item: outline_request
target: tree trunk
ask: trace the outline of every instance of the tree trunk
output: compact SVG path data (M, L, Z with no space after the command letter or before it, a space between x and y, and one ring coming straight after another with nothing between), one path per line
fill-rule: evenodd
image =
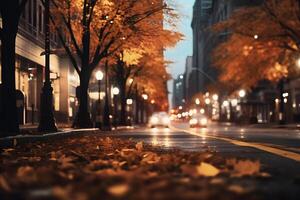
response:
M2 74L1 96L0 119L0 130L1 136L16 135L19 131L19 127L17 111L16 102L16 97L15 74L15 50L16 36L18 28L18 18L16 13L10 14L6 12L2 12L2 37L1 52Z
M136 91L135 96L136 94L135 98L136 102L136 106L134 107L136 107L135 114L135 123L138 124L139 124L140 120L139 119L139 106L140 108L139 98L138 89L136 85Z
M126 102L127 100L126 95L127 97L126 92L126 80L120 80L119 83L120 83L119 88L120 86L120 94L121 108L120 125L127 125L126 120L127 116L126 107L127 102Z
M89 78L89 73L81 73L80 78L80 86L79 103L79 107L75 120L73 124L73 127L78 128L88 128L92 127L92 123L88 107L88 96Z
M279 91L280 97L279 112L279 124L281 124L282 125L286 123L286 118L285 107L284 103L285 105L284 99L285 101L285 97L283 96L284 92L284 83L285 81L283 77L279 82Z

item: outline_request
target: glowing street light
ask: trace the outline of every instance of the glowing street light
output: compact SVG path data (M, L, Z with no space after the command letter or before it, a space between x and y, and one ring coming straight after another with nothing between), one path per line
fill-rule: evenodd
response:
M133 100L131 99L127 99L126 101L127 105L132 105L133 104Z
M112 91L113 93L113 95L118 95L120 91L119 92L119 88L115 87L114 87Z
M101 120L102 122L101 117L101 81L102 81L104 76L103 72L99 70L99 71L96 72L95 77L98 82L98 88L99 92L98 90L99 97L98 95L99 106L98 113L99 111L98 115L99 117L96 123L98 123L95 125L99 128L101 128Z
M242 90L239 91L239 97L243 98L244 97L246 96L246 91L242 89Z
M222 105L225 107L228 107L229 106L229 102L226 100L225 100Z
M113 96L114 98L113 97L114 107L114 113L115 111L114 116L114 126L117 127L117 121L118 111L117 104L117 100L116 96L118 95L120 91L119 88L115 87L112 89Z
M100 70L96 72L95 76L97 81L99 81L103 80L104 75L102 71L100 71Z
M142 98L145 100L148 100L148 95L146 94L142 94Z
M209 105L211 102L212 101L208 98L205 99L205 104Z
M212 97L214 101L218 101L219 97L217 94L214 94Z
M234 107L236 107L238 104L238 100L236 99L232 99L231 101L231 105Z
M203 114L205 113L205 109L201 108L203 109L200 109L200 113Z
M195 101L196 105L199 105L200 103L200 99L198 97Z
M129 84L132 84L134 80L135 79L131 78L128 80Z
M254 35L254 39L257 40L258 39L258 35Z

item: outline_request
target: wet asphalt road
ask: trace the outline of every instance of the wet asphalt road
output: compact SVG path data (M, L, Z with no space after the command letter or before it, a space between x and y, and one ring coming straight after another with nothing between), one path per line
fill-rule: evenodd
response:
M265 170L284 178L291 177L300 177L300 130L279 129L257 128L230 126L228 126L213 124L206 128L198 128L190 129L187 123L173 123L170 128L141 128L112 133L115 136L125 138L131 138L137 141L141 141L168 149L176 148L186 151L196 151L200 152L209 151L217 152L223 156L230 157L235 157L245 159L259 160Z

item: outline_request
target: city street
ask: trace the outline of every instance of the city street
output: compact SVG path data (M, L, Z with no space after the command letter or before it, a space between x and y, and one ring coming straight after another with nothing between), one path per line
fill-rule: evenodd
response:
M299 199L300 193L300 0L227 0L104 0L12 0L0 2L0 199L60 199L64 200L113 199L196 199L265 200Z
M278 129L260 128L242 127L213 124L206 128L195 129L190 129L187 123L173 123L170 128L140 128L136 130L128 130L117 133L117 137L127 138L131 138L137 141L142 141L156 145L161 146L166 149L177 148L186 151L195 151L199 152L211 151L220 153L222 155L230 158L235 157L243 159L259 160L264 168L271 171L277 175L286 177L290 176L291 178L298 174L299 174L300 160L300 130Z

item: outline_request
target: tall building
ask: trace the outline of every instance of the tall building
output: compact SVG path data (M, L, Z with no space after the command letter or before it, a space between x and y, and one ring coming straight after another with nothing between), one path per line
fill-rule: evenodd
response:
M179 75L173 82L173 97L172 101L173 107L174 108L181 106L185 103L184 88L185 83L184 82L184 75Z
M20 124L31 123L37 123L39 120L40 96L44 80L44 72L45 58L42 54L44 51L44 9L41 1L35 0L28 0L24 11L20 19L19 30L16 40L16 69L15 73L16 81L16 88L19 94L17 104L19 111ZM79 79L68 58L65 54L51 54L50 59L50 67L53 92L55 116L58 122L67 122L74 117L77 105L76 94L76 88L79 82ZM51 49L54 50L59 48L59 42L56 34L51 34ZM1 71L1 64L0 66L0 73ZM1 75L0 77L0 84L1 82Z
M195 83L195 76L192 74L194 73L193 66L193 57L191 56L187 56L185 65L184 82L184 97L186 102L187 100L187 104L191 96L193 96L197 91L197 85Z
M228 19L234 10L241 7L246 6L257 5L261 0L196 0L194 6L193 13L193 17L192 21L191 26L193 30L193 67L194 73L190 76L196 76L188 78L193 80L197 86L196 91L189 96L192 97L196 93L200 92L205 93L207 89L210 84L214 84L218 77L218 72L211 63L211 57L213 49L221 42L225 39L229 32L225 32L216 34L210 29L212 25L221 21Z

